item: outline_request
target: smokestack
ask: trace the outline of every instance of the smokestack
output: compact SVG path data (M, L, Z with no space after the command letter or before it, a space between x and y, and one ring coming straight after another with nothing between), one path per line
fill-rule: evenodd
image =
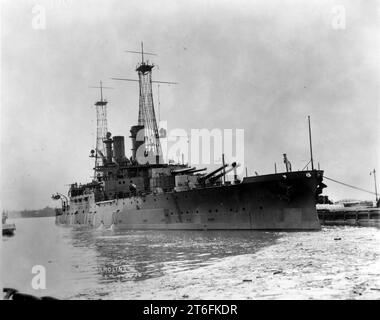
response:
M140 131L144 129L144 126L142 125L134 125L136 126L132 126L130 130L131 135L130 137L132 140L132 159L135 160L136 160L136 156L138 148L144 143L143 135L139 134L139 141L137 140L137 136Z
M125 151L124 136L114 136L113 139L113 154L114 158L117 163L121 163L121 162L125 161L126 157L125 156Z
M112 134L109 132L107 132L106 137L105 141L104 139L103 141L105 145L106 151L106 159L107 163L112 163L112 154L113 156L112 149L112 144L113 140L111 138Z
M232 165L234 173L234 182L236 182L238 180L237 175L237 165L235 161Z

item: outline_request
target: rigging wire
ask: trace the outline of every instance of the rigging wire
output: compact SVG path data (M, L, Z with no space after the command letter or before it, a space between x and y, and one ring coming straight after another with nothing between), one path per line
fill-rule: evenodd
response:
M309 160L309 161L304 167L301 171L304 171L305 167L306 169L309 164L310 164L311 160Z
M359 190L365 192L375 195L375 193L371 191L357 187L344 183L328 177L324 176L324 178L332 181L345 186L348 187Z

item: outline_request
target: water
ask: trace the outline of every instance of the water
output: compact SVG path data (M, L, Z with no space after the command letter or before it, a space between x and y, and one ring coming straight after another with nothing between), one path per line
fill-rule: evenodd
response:
M82 227L76 228L55 226L53 218L14 219L17 227L16 235L2 240L1 262L3 285L39 296L46 295L69 299L286 299L355 299L380 298L380 230L375 228L351 227L325 227L319 232L210 231L132 231L94 230ZM34 290L31 285L33 275L31 271L34 264L46 267L46 290Z

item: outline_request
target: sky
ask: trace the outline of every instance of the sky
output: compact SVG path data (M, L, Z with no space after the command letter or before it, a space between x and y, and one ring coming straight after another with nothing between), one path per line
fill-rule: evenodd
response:
M379 6L377 1L329 1L271 0L203 1L57 0L1 0L1 207L10 210L35 209L59 204L50 199L51 194L57 192L66 193L71 182L90 182L94 160L88 157L90 149L94 148L96 127L94 103L99 97L99 91L88 87L97 85L101 81L115 89L104 91L108 102L108 129L115 135L129 136L129 127L137 123L138 107L138 88L136 83L113 81L111 77L137 78L135 69L140 57L124 50L139 50L142 40L146 51L158 54L148 58L154 63L153 80L178 81L179 85L160 85L160 119L167 121L169 129L180 128L188 131L195 129L244 129L244 163L250 175L272 173L276 162L279 171L285 170L281 155L286 152L294 170L302 169L309 160L307 115L311 116L314 158L328 177L369 190L374 190L373 176L368 175L375 167L380 172L380 119ZM328 187L324 192L332 199L374 199L372 195L325 181ZM158 105L158 87L153 87L156 109Z

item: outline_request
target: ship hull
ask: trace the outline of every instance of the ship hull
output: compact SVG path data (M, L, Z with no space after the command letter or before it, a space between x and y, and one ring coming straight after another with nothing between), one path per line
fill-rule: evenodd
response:
M174 192L155 194L150 194L90 204L86 207L74 208L56 217L56 222L60 224L79 225L88 225L94 227L112 227L116 229L201 230L320 230L320 225L316 209L316 194L318 186L322 180L323 172L314 170L265 175L245 178L242 183L230 185L215 186L179 192Z

